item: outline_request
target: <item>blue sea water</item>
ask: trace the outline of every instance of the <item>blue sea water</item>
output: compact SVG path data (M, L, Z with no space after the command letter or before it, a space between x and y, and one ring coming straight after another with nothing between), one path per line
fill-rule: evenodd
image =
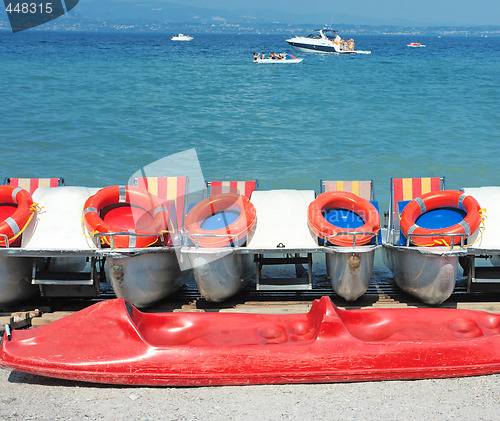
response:
M373 51L371 55L331 56L294 53L285 41L286 35L232 35L196 34L193 42L170 42L171 34L91 33L27 31L19 33L0 32L0 86L2 90L0 176L34 177L63 176L69 185L103 186L126 183L133 172L155 160L195 147L205 179L259 179L260 189L290 188L319 190L319 179L373 179L381 210L387 209L390 177L446 176L447 188L500 185L499 156L500 124L499 111L500 37L451 37L355 36L357 49ZM260 65L252 62L253 51L285 51L304 58L303 63L291 65ZM426 44L426 48L407 48L412 40Z

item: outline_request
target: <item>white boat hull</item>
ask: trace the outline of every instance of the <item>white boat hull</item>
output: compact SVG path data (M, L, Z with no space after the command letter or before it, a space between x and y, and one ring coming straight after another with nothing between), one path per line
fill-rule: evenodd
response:
M288 39L286 41L294 50L303 53L330 54L346 55L361 54L370 54L370 51L354 50L354 44L349 45L347 48L337 33L327 30L319 30L309 36L305 37L301 36Z
M190 41L194 38L190 36L182 34L178 34L178 35L172 37L171 40L174 41Z
M339 54L353 54L353 51L345 51L343 52L336 50L333 44L329 45L321 44L303 44L299 42L295 42L287 41L292 47L295 51L305 53L330 54L328 53Z
M335 48L327 46L306 46L294 45L290 44L295 51L303 53L327 54L349 55L360 54L371 54L371 51L356 50L344 51L339 51L335 50Z
M284 64L299 63L303 61L303 58L296 58L294 59L262 59L254 60L254 63L261 64Z

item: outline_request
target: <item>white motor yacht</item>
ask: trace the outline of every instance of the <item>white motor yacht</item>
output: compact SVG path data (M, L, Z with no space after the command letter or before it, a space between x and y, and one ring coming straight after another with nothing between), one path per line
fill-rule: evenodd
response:
M345 41L340 37L336 31L325 28L323 29L315 30L306 37L301 36L285 40L289 44L298 52L319 53L350 54L370 54L370 51L360 51L354 49L354 40Z

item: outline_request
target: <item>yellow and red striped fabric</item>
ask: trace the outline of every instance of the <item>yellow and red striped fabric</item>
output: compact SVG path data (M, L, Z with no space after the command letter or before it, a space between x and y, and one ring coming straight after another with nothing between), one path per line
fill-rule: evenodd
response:
M186 175L181 177L140 177L136 179L136 184L137 186L145 189L152 194L158 197L163 201L171 200L175 202L176 216L176 228L180 227L182 223L185 209L185 201L187 194L188 177Z
M392 182L393 186L392 192L393 194L393 210L397 210L397 203L400 201L408 201L427 193L441 190L442 186L441 183L443 178L437 177L427 177L425 178L394 178Z
M372 184L373 184L371 180L363 181L327 181L322 181L323 190L324 192L331 191L343 191L352 193L358 196L367 200L373 200L373 193Z
M64 185L64 178L7 178L6 183L4 183L16 187L20 187L26 190L31 194L39 187L55 187L59 186Z
M257 181L255 180L253 181L213 181L209 182L210 190L210 196L225 193L229 193L240 194L250 198L251 194L256 190L257 186Z

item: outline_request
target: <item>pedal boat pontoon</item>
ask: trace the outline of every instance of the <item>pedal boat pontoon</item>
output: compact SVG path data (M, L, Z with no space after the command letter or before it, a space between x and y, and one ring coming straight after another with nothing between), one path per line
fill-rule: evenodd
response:
M142 313L122 299L104 301L46 325L26 330L6 330L0 352L0 367L43 376L96 383L155 386L198 386L344 382L440 378L485 375L500 372L500 315L472 310L442 309L379 309L339 310L327 296L313 302L310 312L303 314L264 314L175 312L171 313Z
M373 271L375 250L381 246L377 244L377 235L380 230L380 219L378 211L371 202L352 193L344 191L328 191L319 195L308 207L308 225L324 245L326 250L325 256L328 276L333 290L339 295L348 301L355 301L367 291Z
M156 302L176 291L181 285L179 265L173 247L165 246L158 240L167 230L164 220L170 219L172 210L167 210L158 199L138 187L114 186L101 189L56 184L52 187L37 187L31 197L28 191L8 185L0 186L0 197L3 191L11 200L5 199L0 207L0 217L5 219L0 224L0 304L9 304L28 299L39 294L45 297L98 297L100 293L100 283L104 278L104 261L107 265L107 276L117 296L125 298L138 307L143 307Z
M83 208L83 220L88 234L99 248L99 255L106 259L107 276L117 297L124 298L139 307L145 307L157 302L178 290L182 284L179 265L174 247L166 246L172 229L168 222L173 218L174 209L143 188L132 186L110 186L99 190L87 199Z
M23 178L10 178L5 181L11 184L0 187L4 191L18 185L30 190L23 190L16 187L16 191L23 191L26 196L31 192L29 220L25 224L13 214L16 221L17 239L6 246L0 248L0 299L2 304L11 304L40 295L44 297L96 297L99 293L98 265L97 248L91 241L83 235L81 224L83 203L96 189L64 186L64 180L60 178L27 179ZM9 203L5 201L1 208L9 208Z
M33 258L29 256L20 256L19 251L23 233L36 215L37 209L29 192L23 188L7 185L0 185L0 304L9 304L27 299L36 295L38 289L31 284L31 274L33 266Z
M222 301L234 295L244 287L244 279L245 265L241 253L234 253L235 249L243 248L256 225L257 215L255 208L245 195L230 193L221 193L207 198L196 204L187 214L184 221L184 231L185 245L182 249L182 256L188 259L192 268L197 288L204 298L212 302Z
M438 189L416 197L409 202L402 201L396 204L398 212L393 213L386 239L383 243L384 257L386 265L393 273L396 284L403 290L416 297L425 303L433 305L440 304L449 298L455 288L459 259L467 256L467 245L472 244L480 233L481 211L479 205L473 197L458 191Z

